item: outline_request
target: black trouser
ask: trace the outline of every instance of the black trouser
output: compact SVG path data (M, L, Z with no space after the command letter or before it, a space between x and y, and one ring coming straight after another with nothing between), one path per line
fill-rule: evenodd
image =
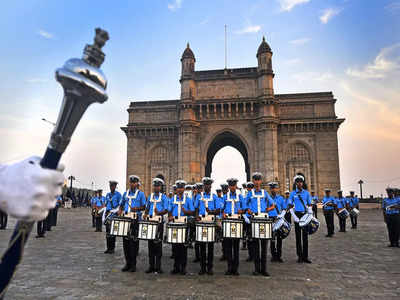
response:
M8 215L2 211L0 209L0 229L5 229L7 225L8 217Z
M254 258L253 247L250 246L251 242L251 224L247 223L244 223L244 228L246 235L247 244L248 254L249 257L252 261Z
M100 216L96 216L95 221L96 227L96 231L97 231L101 232L102 230L102 217Z
M393 246L397 246L399 245L400 231L400 214L386 214L386 221L388 232L390 244Z
M111 222L107 222L105 226L106 226L106 244L107 250L114 251L115 249L116 237L110 235L111 226Z
M46 221L46 219L42 220L37 222L37 235L40 236L44 236L44 235L46 231L47 226Z
M314 217L317 218L317 212L318 208L317 210L317 204L313 204L312 206L313 214L314 212Z
M210 272L213 268L214 248L214 243L212 242L207 243L205 242L201 242L199 243L200 251L200 262L201 270L205 272L206 270Z
M341 232L345 232L346 230L346 224L347 218L341 218L339 215L338 217L339 224L340 230Z
M135 267L136 267L137 259L139 244L139 240L133 240L132 238L124 237L123 240L123 247L126 263L130 268Z
M271 242L270 248L272 257L275 259L281 259L282 253L282 239L279 235L275 235ZM275 240L276 238L276 242Z
M227 245L225 237L224 240L223 238L221 242L222 250L222 257L226 259L226 253L227 249L226 251Z
M295 222L295 226L296 244L296 250L298 258L303 260L308 259L308 233L306 229L307 228L304 228L300 227L298 222ZM295 212L296 215L300 220L304 213L300 212Z
M52 226L57 226L57 220L58 210L58 206L56 206L53 210Z
M96 227L96 218L94 214L92 214L92 226L93 228Z
M228 267L228 272L236 272L238 271L239 261L239 249L240 239L238 239L226 238L226 247L225 258L227 259Z
M350 214L350 218L352 226L352 228L357 228L357 220L358 216L354 216Z
M285 218L288 223L291 224L291 214L288 210L285 215Z
M331 210L324 210L324 214L326 222L328 235L330 236L334 234L334 211L333 209Z
M148 243L148 247L149 265L150 269L154 271L160 271L161 269L162 248L163 227L164 225L162 222L158 227L157 239L155 240L149 240Z
M263 273L267 271L267 252L268 240L264 239L254 239L251 241L251 245L253 249L254 257L255 271L259 273ZM260 247L261 249L261 256L260 253Z
M181 244L172 244L172 250L174 257L174 270L180 272L182 272L186 270L187 260L187 247L183 243Z
M46 229L47 231L51 231L52 222L54 221L52 221L53 217L52 219L53 215L53 209L50 209L46 218Z

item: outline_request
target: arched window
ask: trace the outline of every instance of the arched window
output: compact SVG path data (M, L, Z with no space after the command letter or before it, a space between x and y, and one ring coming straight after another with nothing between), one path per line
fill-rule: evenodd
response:
M151 162L167 162L168 160L168 156L167 149L164 147L160 146L153 149L153 150L151 154Z
M294 143L296 144L293 144L289 147L287 155L287 160L290 161L306 162L310 161L310 155L308 150L303 144L299 143Z

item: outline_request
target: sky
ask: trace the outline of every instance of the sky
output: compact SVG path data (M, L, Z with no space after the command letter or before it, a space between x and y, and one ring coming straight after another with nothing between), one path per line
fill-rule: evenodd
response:
M256 52L264 34L273 52L274 83L275 93L286 93L332 91L336 99L336 115L346 120L338 130L341 183L343 191L358 190L357 180L364 179L364 195L381 195L387 185L400 186L400 105L400 0L224 0L202 1L189 0L119 1L38 1L5 1L0 12L1 43L0 52L0 163L7 163L33 155L43 155L53 126L40 119L56 121L63 94L62 87L54 80L54 71L71 57L81 57L84 45L93 41L94 28L101 27L109 31L110 39L103 49L107 56L101 70L107 75L109 100L105 103L92 105L82 119L62 160L66 166L65 175L73 174L77 179L74 185L87 188L94 187L107 189L108 180L113 179L120 181L120 191L125 188L126 162L126 137L119 127L127 125L128 116L127 111L130 101L180 99L180 58L188 41L196 57L196 70L220 69L224 67L224 25L227 25L228 68L257 66ZM244 162L236 150L222 148L213 161L213 175L218 183L233 173L244 180Z

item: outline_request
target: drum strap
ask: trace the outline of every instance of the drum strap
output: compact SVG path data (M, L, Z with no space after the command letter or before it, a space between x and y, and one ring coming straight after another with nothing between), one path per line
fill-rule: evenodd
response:
M238 197L238 193L236 191L236 197L235 199L231 199L230 196L230 192L228 192L227 195L227 201L230 202L231 202L231 213L233 216L234 212L235 203L239 201Z
M174 199L173 204L177 205L178 207L178 218L182 217L181 216L181 209L184 204L185 204L186 200L186 195L184 192L183 197L183 201L177 201L177 195L174 196Z
M135 194L133 196L129 196L130 189L126 191L126 196L129 200L128 201L128 213L132 212L131 211L132 200L136 200L136 199L138 195L139 189L136 189Z
M305 213L307 213L307 209L305 204L299 192L297 192L297 194L303 206Z
M264 191L265 190L261 189L261 195L256 195L255 193L255 189L253 189L252 192L252 197L256 198L257 200L257 213L261 213L261 198L264 198L265 196Z

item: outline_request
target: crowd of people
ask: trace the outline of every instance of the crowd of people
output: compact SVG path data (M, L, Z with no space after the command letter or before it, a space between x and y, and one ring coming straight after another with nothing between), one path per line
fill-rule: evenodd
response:
M110 234L112 217L125 216L135 212L134 218L138 221L158 216L167 223L161 222L157 232L162 236L166 224L182 217L186 217L188 232L186 240L182 243L172 244L172 257L175 261L171 274L186 274L187 249L192 247L194 241L195 261L200 263L200 275L213 273L214 247L216 241L221 241L223 254L220 260L227 260L226 275L239 275L239 245L242 240L243 249L248 249L248 261L254 262L254 275L270 276L267 270L267 249L270 242L270 262L282 262L282 243L284 238L275 232L270 239L252 238L251 224L255 217L262 214L273 222L283 219L290 224L294 223L298 263L311 263L308 253L308 237L310 232L307 226L302 226L301 221L307 215L317 219L317 207L320 202L327 226L326 237L331 238L334 234L334 215L336 214L339 222L340 232L346 232L347 217L350 216L351 228L355 230L358 225L359 201L352 190L346 198L341 190L337 191L337 197L333 197L329 189L325 189L325 197L320 201L314 192L308 192L305 177L301 174L295 175L292 191L285 191L284 195L280 195L278 182L267 183L268 190L263 189L262 173L253 173L251 182L244 183L239 190L237 178L230 178L215 189L215 194L211 191L213 180L207 177L203 178L201 183L190 185L183 180L177 180L173 188L173 193L168 196L162 192L165 186L162 179L157 178L153 179L153 191L147 198L140 188L140 178L134 174L129 177L130 188L122 194L116 191L117 181L110 181L110 192L103 196L101 190L97 191L97 195L91 199L92 211L92 226L101 231L105 218L107 248L105 253L110 254L114 253L116 235ZM394 189L388 188L388 197L383 202L384 214L388 227L391 245L398 246L400 196L394 194ZM135 272L140 239L132 233L123 237L123 246L126 263L122 270ZM213 215L219 238L211 242L198 242L194 237L196 232L195 225L207 215ZM162 242L167 237L148 241L149 268L145 272L161 273ZM243 239L222 237L221 221L231 218L238 215L243 221Z

